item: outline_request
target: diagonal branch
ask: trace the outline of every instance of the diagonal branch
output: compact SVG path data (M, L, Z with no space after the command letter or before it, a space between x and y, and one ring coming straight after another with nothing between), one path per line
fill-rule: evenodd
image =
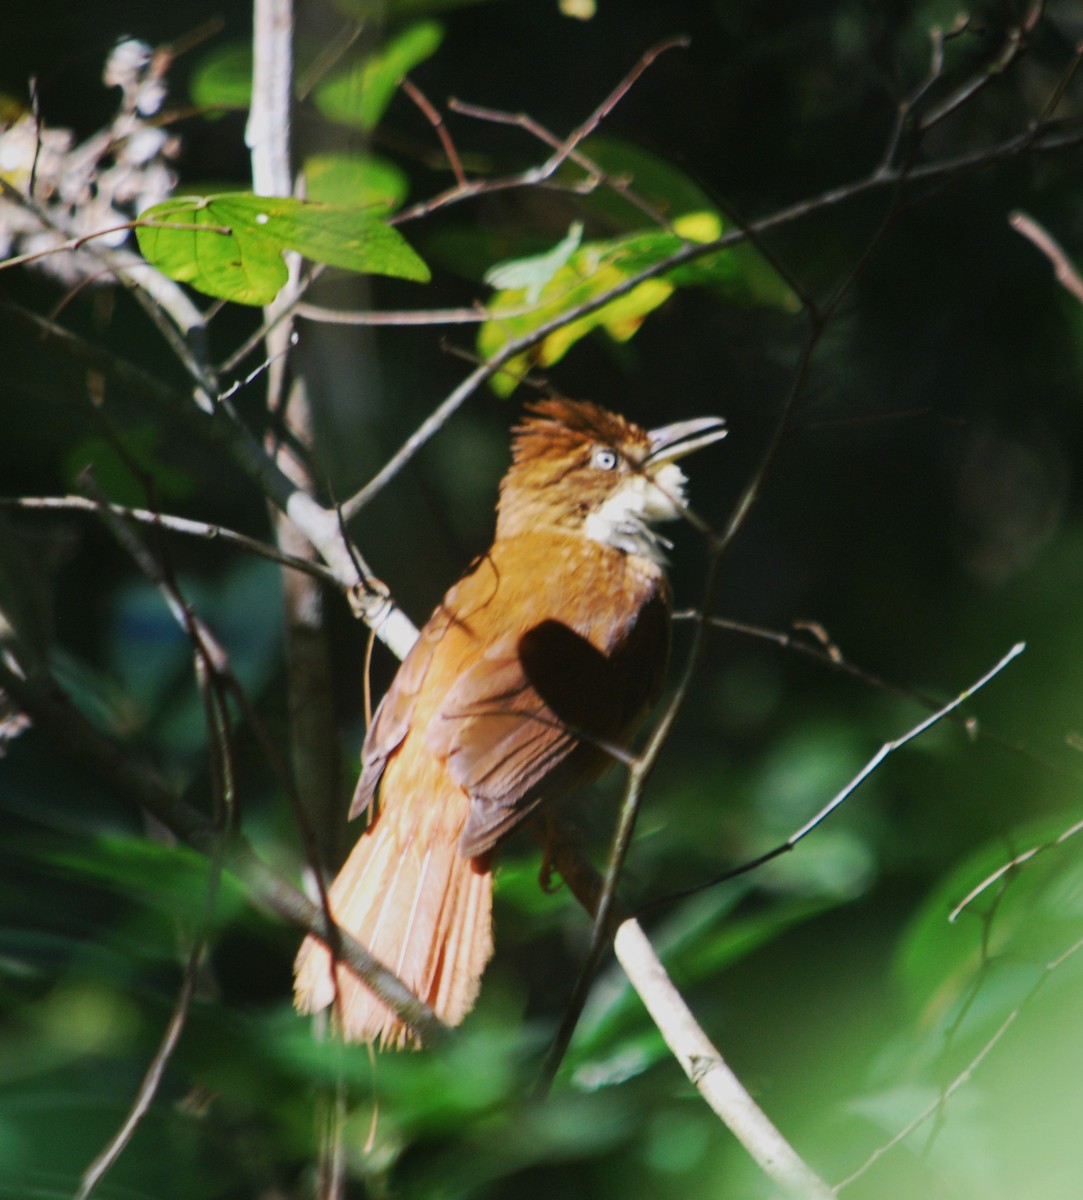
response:
M702 1030L671 980L641 926L615 898L605 924L619 962L684 1072L714 1112L738 1140L771 1181L788 1192L814 1200L829 1200L836 1195L794 1150L740 1082ZM536 823L535 831L551 861L584 909L596 916L604 881L583 857L574 838L553 819L542 826ZM540 1090L544 1091L548 1083L543 1076Z
M128 749L96 729L73 704L43 665L8 639L6 653L0 656L0 685L33 720L36 728L51 739L61 753L104 782L121 798L150 813L187 845L212 858L221 853L222 864L245 883L253 900L301 932L312 933L334 949L337 955L385 1004L396 1012L419 1036L426 1045L436 1044L447 1031L428 1007L358 941L329 921L324 911L265 864L242 835L219 831L201 812L182 799Z

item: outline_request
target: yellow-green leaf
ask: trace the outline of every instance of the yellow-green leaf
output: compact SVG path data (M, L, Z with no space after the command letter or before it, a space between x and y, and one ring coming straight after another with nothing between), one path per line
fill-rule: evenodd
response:
M684 214L673 222L673 231L648 231L613 240L584 243L573 249L569 237L549 254L500 266L486 275L487 281L506 284L488 301L491 317L479 330L478 351L488 359L511 341L517 340L560 316L604 295L644 270L668 258L690 242L713 242L723 231L722 219L713 209ZM547 366L559 361L576 342L595 329L602 328L617 342L633 337L649 313L664 303L677 286L699 285L714 288L731 298L791 309L795 302L790 290L750 247L739 246L705 255L659 277L643 281L628 292L552 332L529 351L512 359L491 381L492 389L503 396L511 393L532 365Z

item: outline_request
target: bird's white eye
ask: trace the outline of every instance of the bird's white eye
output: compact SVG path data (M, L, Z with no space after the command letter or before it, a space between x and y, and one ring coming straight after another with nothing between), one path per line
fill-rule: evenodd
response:
M601 446L594 449L591 462L594 468L605 471L614 470L618 464L619 458L616 451L608 447Z

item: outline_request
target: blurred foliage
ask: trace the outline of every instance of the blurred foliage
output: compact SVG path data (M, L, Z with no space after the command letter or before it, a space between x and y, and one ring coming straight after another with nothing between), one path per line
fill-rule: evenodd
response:
M623 888L704 1028L799 1151L833 1183L871 1166L840 1193L852 1200L1075 1200L1080 1191L1083 838L1066 836L1081 818L1083 311L1007 218L1025 209L1083 263L1079 146L836 201L667 278L618 317L604 308L532 356L562 393L595 398L647 424L722 411L732 436L689 467L695 509L720 528L756 465L797 375L810 323L793 305L799 291L825 304L860 265L811 354L791 434L725 569L721 612L841 654L900 693L758 638L717 630L649 792ZM378 1057L319 1038L289 1005L295 933L254 908L239 885L173 841L0 706L0 1197L64 1197L122 1121L167 1025L193 945L209 940L186 1028L148 1116L97 1194L104 1200L311 1195L316 1147L340 1093L348 1197L768 1197L772 1190L680 1073L621 973L605 968L550 1100L532 1100L532 1086L586 949L588 922L568 896L539 890L537 854L513 844L497 874L497 951L477 1010L444 1052ZM580 149L620 187L576 191L584 169L566 161L550 186L492 192L403 226L434 278L427 285L327 270L308 295L318 303L391 309L541 304L522 326L485 327L484 349L674 247L868 177L882 160L899 106L928 76L934 26L949 33L927 112L979 76L982 86L912 149L914 167L980 152L1027 129L1064 83L1083 29L1076 4L1052 2L1018 61L990 73L1020 4L974 3L964 30L955 3L600 2L592 20L569 20L558 5L307 0L301 7L295 148L313 200L381 218L454 182L432 125L394 86L404 70L440 111L470 177L498 178L545 161L553 149L520 127L450 113L447 97L532 117L559 139L578 126L652 44L687 31L691 46L661 55ZM90 721L208 810L207 733L189 645L151 587L89 515L6 511L0 529L0 607ZM5 496L65 493L88 464L111 500L146 505L145 476L166 510L270 538L264 502L224 457L123 389L3 321L0 471ZM214 12L226 27L172 63L172 100L208 111L181 120L183 186L240 193L250 184L242 128L250 78L248 4L144 6L115 0L77 10L22 6L0 45L0 94L21 97L33 72L44 122L88 138L115 109L97 74L122 32L177 47ZM368 561L419 620L485 541L516 405L480 393L352 527ZM340 500L366 480L463 376L433 328L351 329L304 324L295 358L314 408L316 478ZM278 573L214 539L147 536L222 643L273 739L288 744ZM42 312L181 388L185 375L138 305L103 282L67 293L35 273L4 272L2 297ZM966 708L977 730L946 722L894 756L807 841L761 870L670 904L665 899L778 845L928 709L908 692L946 701L1022 639L1028 651ZM267 860L296 879L303 856L285 788L252 730L238 719L233 748L243 828ZM350 776L362 725L365 635L329 597L337 712ZM573 812L596 858L608 843L619 782L613 773ZM679 528L671 558L678 607L698 603L704 566L697 537ZM211 355L224 361L256 327L259 314L226 304L210 323ZM234 400L257 434L267 432L259 375ZM1072 129L1083 107L1078 80L1067 83L1054 114ZM378 695L394 666L377 651L372 682ZM661 228L627 198L629 187L673 227ZM101 430L101 393L125 454ZM581 278L591 255L609 274ZM448 339L473 354L472 331Z

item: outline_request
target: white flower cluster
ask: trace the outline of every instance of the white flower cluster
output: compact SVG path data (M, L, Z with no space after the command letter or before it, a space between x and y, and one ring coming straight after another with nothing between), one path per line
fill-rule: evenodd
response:
M121 106L110 124L81 143L70 130L44 128L28 112L0 132L0 177L26 197L33 181L32 203L24 204L0 192L0 258L47 252L72 239L101 233L92 243L116 248L131 236L125 225L144 208L168 198L177 180L168 164L179 151L179 139L153 122L167 95L164 77L171 58L140 41L129 38L112 49L102 74L105 86L121 88ZM111 277L91 254L69 249L38 258L35 263L68 284L97 279L108 283Z

